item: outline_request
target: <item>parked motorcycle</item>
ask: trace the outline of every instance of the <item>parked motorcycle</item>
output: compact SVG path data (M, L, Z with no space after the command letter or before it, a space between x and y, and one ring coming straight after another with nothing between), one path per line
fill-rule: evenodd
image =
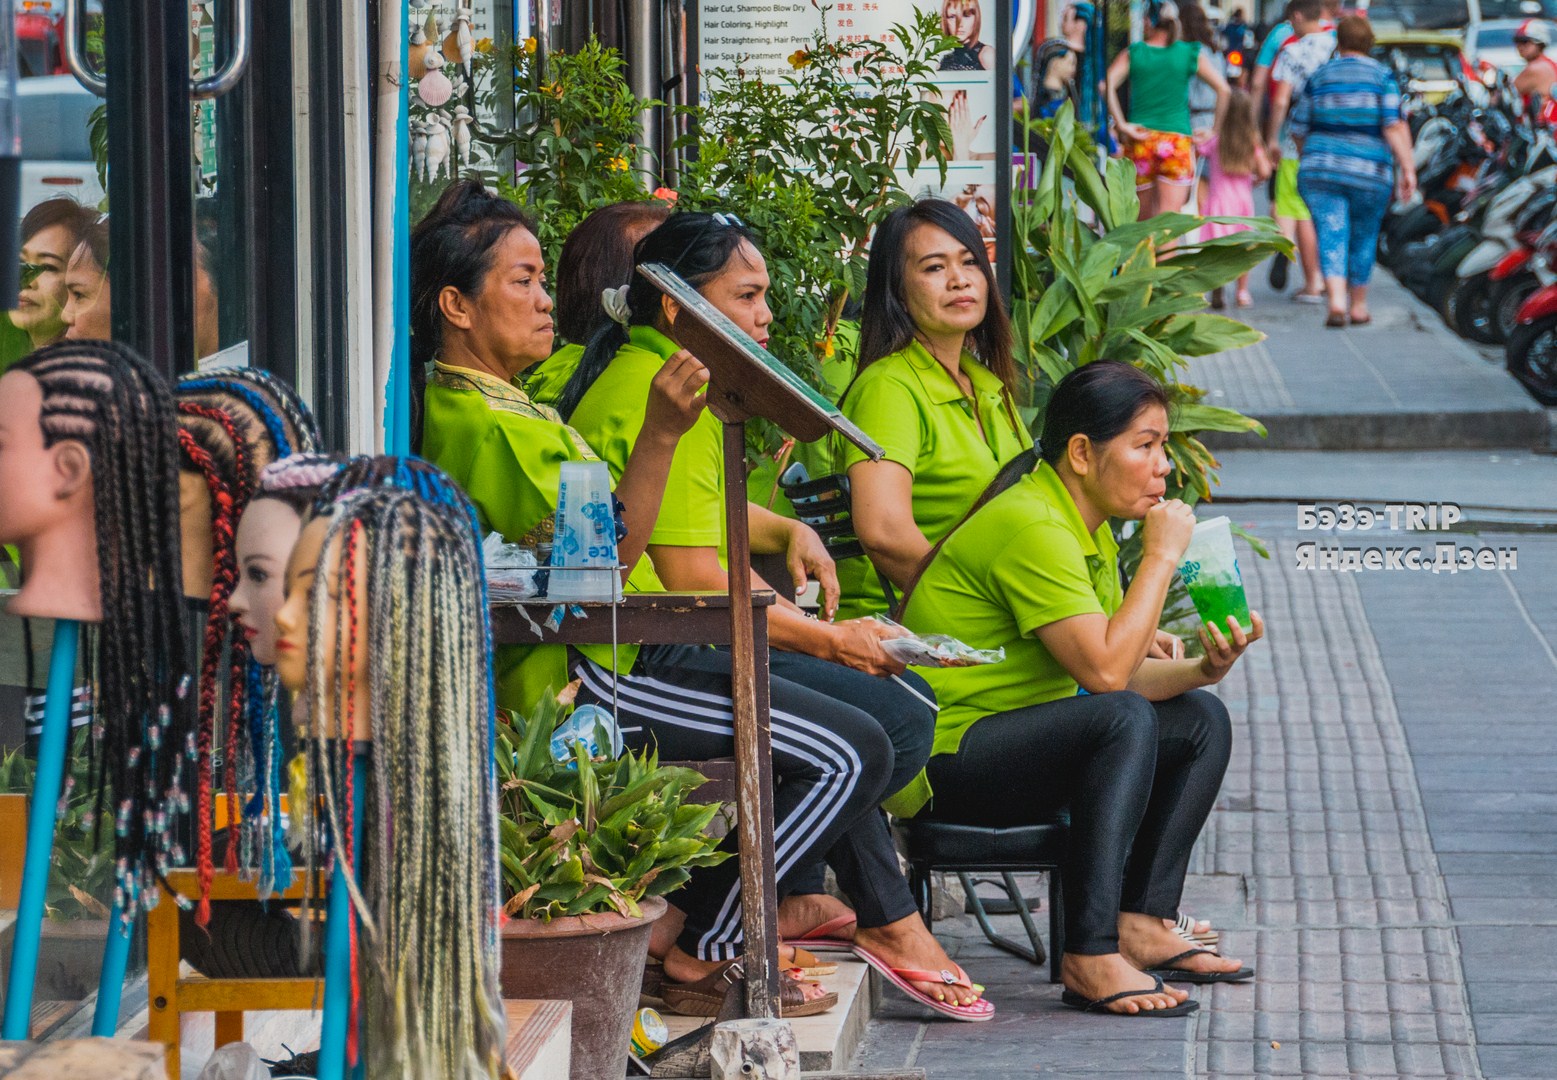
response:
M1529 263L1547 283L1535 290L1525 301L1518 312L1515 330L1509 335L1506 351L1506 368L1544 406L1557 406L1557 221L1545 228L1537 241Z

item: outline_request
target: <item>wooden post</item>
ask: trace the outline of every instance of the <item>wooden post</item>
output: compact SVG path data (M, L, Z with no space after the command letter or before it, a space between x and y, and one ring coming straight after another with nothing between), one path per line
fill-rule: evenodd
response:
M777 948L777 911L772 793L771 730L767 709L759 709L758 689L767 698L766 630L763 626L762 679L759 687L751 587L744 420L725 419L723 426L728 571L730 600L733 711L737 776L737 821L743 913L746 1016L754 1018L780 1017Z

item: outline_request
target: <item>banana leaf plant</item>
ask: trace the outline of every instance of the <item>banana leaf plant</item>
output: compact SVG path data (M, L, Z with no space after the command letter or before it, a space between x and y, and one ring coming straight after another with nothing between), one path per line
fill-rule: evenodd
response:
M500 860L507 901L504 912L511 917L549 919L611 911L630 917L639 917L642 898L668 894L686 883L693 869L718 864L730 856L707 831L721 807L691 803L687 796L707 780L693 769L661 766L654 751L591 758L583 743L575 743L571 762L556 763L550 749L550 737L562 717L563 707L548 698L527 718L499 719L495 758L500 790ZM609 738L599 738L600 746L610 746Z
M1070 370L1101 358L1131 362L1164 384L1171 401L1168 496L1193 504L1211 497L1219 462L1196 435L1205 431L1266 433L1262 423L1233 409L1205 403L1205 390L1186 381L1188 358L1248 347L1266 335L1240 321L1206 311L1206 292L1227 285L1278 251L1291 255L1292 247L1269 218L1201 217L1182 213L1162 214L1141 222L1132 162L1113 158L1100 170L1092 141L1067 103L1052 120L1031 122L1035 141L1046 144L1047 152L1035 185L1014 192L1013 322L1018 354L1025 358L1030 387L1029 414L1038 416L1052 386ZM1208 222L1240 224L1244 230L1221 238L1202 238L1196 230ZM1164 622L1192 613L1181 587L1171 595ZM1125 536L1120 553L1128 573L1139 563L1139 540ZM1269 553L1256 537L1238 529L1262 557Z

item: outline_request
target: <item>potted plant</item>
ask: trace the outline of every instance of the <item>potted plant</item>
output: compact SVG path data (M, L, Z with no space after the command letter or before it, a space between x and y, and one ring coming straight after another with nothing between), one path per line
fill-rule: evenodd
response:
M39 1000L81 1000L96 988L109 917L108 899L112 891L113 833L111 828L94 829L92 811L95 800L89 779L89 757L85 749L85 729L76 733L63 801L65 805L57 824L46 897L46 914L36 992ZM33 788L35 764L19 747L0 755L0 792L5 798L25 800ZM6 853L5 864L15 867L18 878L25 845L25 828L14 831L4 841L15 848ZM17 809L18 820L25 822L25 811ZM9 940L3 950L9 964Z
M549 743L563 707L546 700L527 721L500 722L497 734L497 764L501 799L500 854L508 920L501 930L501 988L506 998L562 998L572 1002L572 1077L591 1079L625 1075L630 1033L652 926L668 906L661 897L686 883L693 868L713 865L728 857L705 832L721 808L688 802L688 795L706 780L692 769L661 767L654 752L592 757L580 742L566 764L554 761ZM612 745L602 731L598 746Z

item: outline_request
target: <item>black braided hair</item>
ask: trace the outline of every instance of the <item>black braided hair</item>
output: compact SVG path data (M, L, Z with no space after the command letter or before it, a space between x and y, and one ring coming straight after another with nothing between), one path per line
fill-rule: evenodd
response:
M83 340L49 345L18 361L10 370L31 375L42 388L41 428L46 446L73 439L85 444L92 462L95 526L101 583L102 619L88 654L95 677L92 780L100 812L107 790L115 796L115 899L127 919L156 904L157 884L168 867L183 861L178 822L190 809L184 783L195 762L193 698L189 698L182 602L178 481L179 457L173 395L163 378L133 351L114 342Z
M268 372L246 367L231 367L191 373L180 378L180 390L223 390L241 398L262 417L280 456L318 451L321 439L316 420L299 394L289 383Z

